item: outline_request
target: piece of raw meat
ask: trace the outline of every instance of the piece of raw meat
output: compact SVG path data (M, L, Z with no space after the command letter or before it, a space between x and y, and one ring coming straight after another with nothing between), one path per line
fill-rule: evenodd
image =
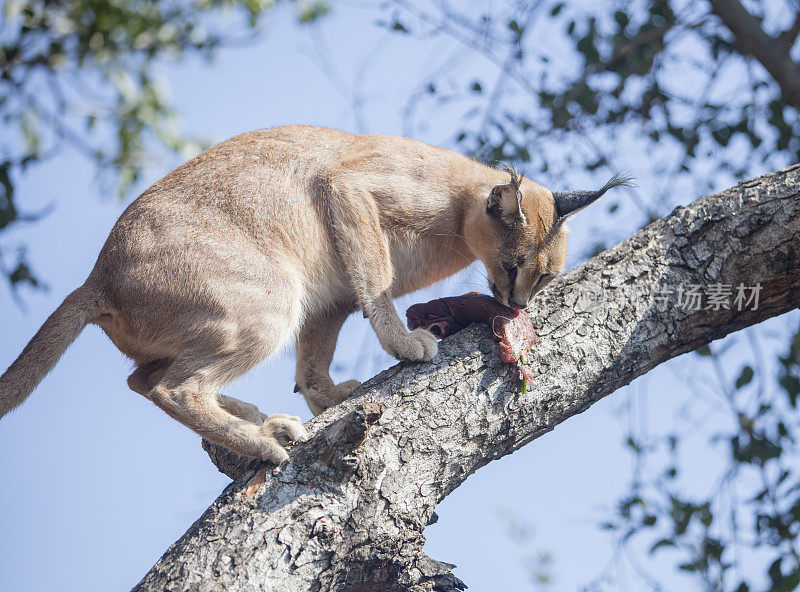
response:
M524 356L536 341L536 337L531 319L524 310L516 310L503 305L491 296L475 292L458 296L441 298L425 303L415 304L408 308L406 314L409 329L423 328L428 330L440 339L453 334L474 322L486 322L492 329L495 339L500 345L501 358L505 363L517 365L525 380L533 380L533 375L525 365Z

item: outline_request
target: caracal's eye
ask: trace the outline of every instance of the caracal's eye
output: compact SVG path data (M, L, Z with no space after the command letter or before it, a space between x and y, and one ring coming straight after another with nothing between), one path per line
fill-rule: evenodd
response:
M517 276L518 270L517 266L513 265L503 265L504 268L508 276L510 284L514 286Z
M549 284L556 276L552 274L544 274L540 276L535 285L533 291L535 293L541 290Z

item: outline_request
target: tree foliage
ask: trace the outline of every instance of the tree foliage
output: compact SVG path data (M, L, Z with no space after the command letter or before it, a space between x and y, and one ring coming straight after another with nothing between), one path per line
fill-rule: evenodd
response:
M407 134L446 112L459 112L461 124L452 141L462 149L487 162L513 161L534 175L551 179L578 168L607 174L628 168L633 160L653 199L609 206L621 223L593 248L599 251L637 226L661 216L692 193L712 190L747 177L797 162L800 157L800 105L795 88L780 85L770 73L778 67L800 78L796 49L800 15L794 0L768 2L650 0L506 2L476 10L442 0L424 1L394 0L384 26L404 37L451 37L459 50L442 56L411 98L406 111ZM711 592L790 591L800 587L800 473L797 469L800 416L800 326L776 364L762 353L758 329L697 352L715 377L714 400L721 402L724 429L701 427L661 434L630 434L626 446L637 462L630 486L606 524L619 548L670 564ZM683 477L688 461L683 449L700 445L718 451L724 460L711 491L701 492ZM665 589L657 577L632 558L642 586L655 590ZM602 573L588 588L616 589L614 578ZM777 46L781 64L758 61ZM704 434L704 444L686 442L698 430ZM773 337L766 349L786 348ZM688 390L693 397L701 387L690 382ZM743 43L740 32L748 26L751 34Z
M536 175L555 180L567 171L588 170L603 175L636 166L654 199L633 198L629 204L612 202L608 211L622 222L598 241L597 250L638 226L666 213L680 199L798 161L800 154L800 122L795 91L776 82L755 42L778 47L785 71L798 76L797 41L800 25L797 0L754 1L614 0L604 3L554 0L451 3L446 0L387 0L376 7L383 13L377 24L410 43L419 38L450 37L455 46L431 63L405 108L405 134L412 136L430 119L455 112L459 118L450 144L487 162L512 161ZM143 167L157 150L198 151L203 142L180 134L165 85L157 77L157 64L194 55L210 60L219 48L256 38L262 17L280 0L7 0L0 19L0 271L12 286L39 284L22 250L3 243L5 229L36 218L15 188L21 174L66 149L77 150L94 164L105 189L123 193L139 179ZM619 545L647 550L714 591L796 590L800 581L800 473L797 469L800 381L800 329L776 360L764 360L756 333L734 338L752 345L744 354L729 341L697 352L718 377L717 390L728 420L725 428L705 436L725 457L716 488L709 492L689 491L684 483L686 432L651 435L630 434L627 444L638 466L629 489L606 524ZM325 1L284 2L295 5L301 22L313 22L329 10ZM756 34L743 44L730 14L742 14ZM647 588L660 589L657 578L642 576ZM603 588L608 581L600 578L592 586Z
M691 183L698 193L767 170L774 170L797 160L800 153L800 121L797 110L762 65L749 57L707 2L684 2L677 0L617 0L605 3L547 1L494 3L478 12L444 1L431 2L395 0L387 27L404 35L449 36L462 43L460 55L445 55L422 83L407 107L409 134L433 114L460 109L463 122L453 139L461 149L489 162L514 161L523 164L530 173L553 177L575 167L611 171L630 168L631 155L658 154L639 175L664 184L657 201L638 204L647 220L666 213L675 204L674 189L682 180ZM786 67L800 70L789 54L797 38L796 3L789 0L766 3L748 3L770 40L786 48ZM494 66L487 70L477 56Z
M153 153L165 148L191 155L202 149L202 141L181 135L168 96L167 84L157 76L157 66L167 61L177 61L194 54L210 60L220 47L248 42L259 34L261 17L280 0L7 0L0 16L0 147L0 238L9 226L36 218L36 213L27 211L14 183L30 168L61 153L66 148L77 150L94 164L106 190L123 195L139 178L143 167L154 159ZM13 288L21 284L38 285L38 280L25 259L22 247L8 253L10 246L0 243L0 271ZM298 19L308 23L327 12L325 2L297 2Z
M682 474L686 460L680 449L688 434L680 433L630 435L628 445L637 467L628 492L619 502L614 516L605 524L621 547L647 547L651 556L673 564L677 570L698 578L704 589L715 592L760 590L772 592L796 590L800 584L800 562L797 540L800 529L800 475L796 469L799 455L800 425L797 405L800 392L800 334L798 330L785 353L778 356L774 376L769 375L771 366L762 361L758 369L745 362L733 377L726 377L721 369L723 348L704 348L698 352L719 370L719 391L726 427L708 434L707 445L717 450L725 462L720 466L715 485L707 492L690 491ZM758 346L751 335L749 342L752 357L757 358ZM655 578L649 582L652 589L662 589ZM702 387L696 385L693 394L698 395ZM594 589L605 589L597 580ZM736 343L727 341L725 348Z

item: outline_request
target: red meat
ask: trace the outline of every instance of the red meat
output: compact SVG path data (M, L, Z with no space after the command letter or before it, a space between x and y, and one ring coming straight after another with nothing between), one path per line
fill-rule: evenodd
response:
M528 368L520 361L536 341L536 337L531 320L525 311L508 308L490 296L475 292L471 292L461 296L447 297L413 305L406 311L408 329L424 328L432 332L436 337L441 339L457 332L473 322L485 322L492 328L495 340L500 344L501 359L507 364L516 364L526 380L532 380L533 376Z

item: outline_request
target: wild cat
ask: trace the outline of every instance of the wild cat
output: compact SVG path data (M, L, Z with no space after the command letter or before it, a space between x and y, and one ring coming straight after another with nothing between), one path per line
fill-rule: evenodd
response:
M218 393L221 388L295 339L298 387L315 415L346 398L359 383L353 380L334 385L328 373L339 331L346 317L358 309L368 318L383 348L399 360L428 360L437 354L437 339L423 328L408 332L393 307L392 299L444 279L478 259L486 266L492 294L505 305L521 308L563 269L567 242L564 220L612 188L630 181L616 176L598 191L552 192L510 170L497 170L459 154L399 136L351 134L319 127L288 126L242 134L215 146L163 177L130 205L113 228L88 279L64 300L0 379L0 418L24 401L86 325L95 322L136 366L127 384L199 435L244 455L280 463L288 459L284 444L308 438L299 418L281 414L266 416L255 406Z

